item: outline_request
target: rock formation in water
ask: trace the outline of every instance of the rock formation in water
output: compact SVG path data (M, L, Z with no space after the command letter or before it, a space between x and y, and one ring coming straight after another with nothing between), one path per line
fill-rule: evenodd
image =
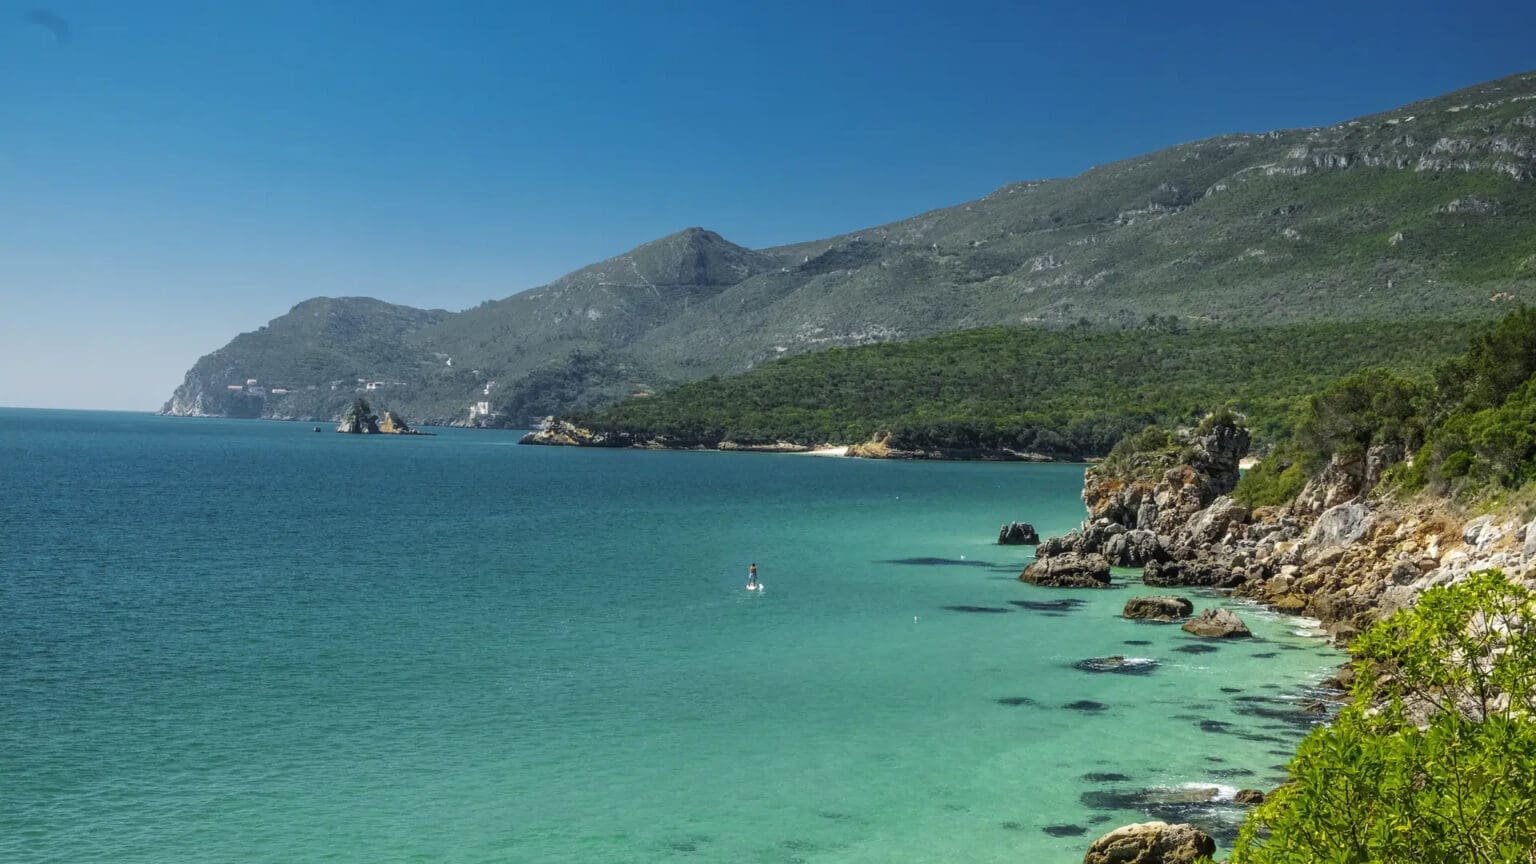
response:
M1184 631L1203 638L1240 638L1251 637L1252 633L1246 625L1237 615L1226 609L1213 608L1205 610L1182 626Z
M355 434L375 434L379 432L378 417L374 414L370 405L366 399L358 398L352 404L343 414L336 431L340 433Z
M1215 842L1210 836L1191 825L1160 822L1149 822L1129 825L1115 829L1094 842L1084 857L1084 864L1192 864L1215 854Z
M1079 553L1071 552L1038 559L1026 567L1019 577L1021 581L1046 587L1095 588L1109 587L1110 582L1110 565L1103 556L1095 553Z
M1036 545L1041 541L1033 524L1022 522L1009 522L1000 528L998 539L999 545Z
M1185 598L1168 595L1150 595L1130 598L1126 603L1122 613L1125 618L1131 619L1169 622L1173 622L1184 619L1193 613L1193 603Z

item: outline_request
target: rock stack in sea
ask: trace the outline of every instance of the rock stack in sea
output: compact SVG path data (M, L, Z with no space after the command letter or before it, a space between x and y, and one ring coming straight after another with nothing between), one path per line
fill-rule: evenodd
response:
M1000 529L998 539L999 545L1037 545L1040 541L1039 534L1032 524L1025 522L1011 522L1003 525Z
M378 417L374 414L370 405L366 399L359 398L344 412L337 427L336 432L350 434L375 434L379 432Z

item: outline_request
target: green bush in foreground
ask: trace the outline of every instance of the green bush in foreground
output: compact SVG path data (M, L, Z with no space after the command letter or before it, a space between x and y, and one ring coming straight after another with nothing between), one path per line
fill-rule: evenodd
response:
M1357 679L1350 704L1332 725L1318 729L1303 741L1289 768L1291 780L1255 810L1240 834L1232 864L1364 864L1368 862L1412 862L1416 864L1532 864L1536 856L1536 594L1492 571L1475 575L1462 584L1427 591L1416 606L1379 623L1355 643Z

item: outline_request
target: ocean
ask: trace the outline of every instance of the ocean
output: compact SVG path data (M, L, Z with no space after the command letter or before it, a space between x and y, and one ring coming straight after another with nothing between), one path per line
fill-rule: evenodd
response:
M1304 728L1292 711L1341 659L1305 622L1194 591L1195 606L1233 605L1259 638L1211 645L1169 626L1121 620L1118 610L1140 585L1100 591L1051 590L1017 582L1030 549L994 545L1000 522L1030 520L1045 537L1080 522L1082 466L888 462L757 454L520 448L511 432L442 430L434 437L343 436L295 423L181 419L119 413L1 410L0 439L0 862L880 862L1077 862L1092 839L1119 824L1149 819L1144 790L1163 800L1273 786ZM1073 664L1106 654L1144 658L1135 675L1092 671ZM1221 800L1170 814L1228 823L1241 813ZM766 589L742 590L753 562Z

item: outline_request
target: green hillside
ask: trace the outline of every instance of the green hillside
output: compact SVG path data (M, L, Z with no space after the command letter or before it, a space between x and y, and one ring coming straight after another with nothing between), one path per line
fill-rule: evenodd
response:
M386 403L419 420L466 422L471 402L489 401L500 424L526 423L533 407L570 410L705 377L743 372L779 358L830 348L897 341L988 326L1067 327L1087 322L1106 331L1137 326L1150 315L1175 317L1187 326L1245 327L1356 320L1488 319L1536 298L1536 74L1521 74L1363 118L1319 128L1219 136L1091 169L1074 178L1009 184L977 200L836 237L753 252L701 228L685 230L532 290L455 314L441 313L401 334L399 345L316 365L291 384L319 389L347 377L384 378L407 366ZM287 352L321 358L323 333L283 329L285 315L267 328L295 334L287 344L261 341L198 363L166 409L188 414L197 398L243 380L288 375ZM334 402L266 398L258 412L269 417L335 413L354 394L339 394Z
M1420 321L1293 324L1273 327L1186 328L1166 319L1135 330L994 328L962 332L906 342L825 351L774 362L741 376L705 379L665 393L572 417L582 427L679 444L756 443L849 444L890 432L892 446L902 449L1017 450L1067 459L1104 455L1121 436L1152 423L1183 423L1226 404L1246 414L1262 443L1290 429L1306 397L1342 376L1380 364L1407 374L1424 374L1436 363L1463 350L1480 325Z

